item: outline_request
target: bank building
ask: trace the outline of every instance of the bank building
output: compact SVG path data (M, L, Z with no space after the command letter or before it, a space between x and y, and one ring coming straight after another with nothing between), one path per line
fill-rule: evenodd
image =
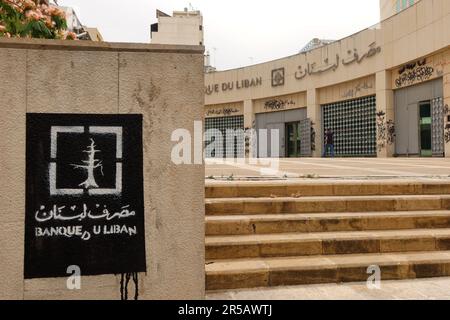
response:
M257 130L268 129L267 142L270 157L270 130L279 129L279 157L321 157L324 146L324 132L329 129L333 130L336 156L341 157L450 157L450 29L449 20L445 18L450 6L450 0L380 0L381 21L377 24L340 40L330 40L314 39L297 54L276 60L232 70L205 73L205 129L215 128L224 132L228 129ZM224 144L224 155L228 151L237 156L244 154L256 157L264 156L253 143L242 144L235 141L233 146Z

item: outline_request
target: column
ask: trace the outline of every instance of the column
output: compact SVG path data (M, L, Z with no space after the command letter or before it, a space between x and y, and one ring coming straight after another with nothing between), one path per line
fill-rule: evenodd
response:
M376 73L376 102L377 108L376 112L377 132L377 156L381 158L392 157L395 152L395 130L394 93L391 87L392 86L391 71L384 70Z
M308 118L312 121L312 126L315 133L314 145L311 147L313 148L312 153L312 157L321 157L322 153L323 145L323 134L321 108L319 101L318 92L315 88L307 89L307 114Z

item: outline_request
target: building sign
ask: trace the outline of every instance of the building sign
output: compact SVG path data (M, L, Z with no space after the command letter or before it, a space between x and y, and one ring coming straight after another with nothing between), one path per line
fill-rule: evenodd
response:
M275 111L284 110L288 107L293 106L295 106L295 102L293 100L285 99L271 99L273 100L269 100L264 103L264 109L268 111Z
M272 87L283 86L285 83L285 68L281 68L273 70L272 71L272 76L271 81Z
M255 87L262 86L262 77L255 77L255 78L240 80L229 82L225 82L221 84L217 84L207 85L205 88L205 94L210 95L214 93L225 92L236 90L247 89Z
M373 93L374 85L373 81L364 80L355 84L354 86L344 91L340 98L342 98L346 99L353 98L366 94L371 94Z
M240 114L243 112L239 109L234 107L218 107L216 108L211 108L206 111L205 116L208 117L231 116Z
M379 45L378 47L375 41L369 45L368 50L363 53L359 53L356 48L352 50L348 50L346 57L342 58L337 54L330 59L328 57L324 59L323 63L318 64L315 62L311 63L309 62L304 66L300 65L295 73L295 77L297 80L301 80L307 77L307 76L318 75L331 71L335 72L340 66L340 65L347 66L351 65L355 63L360 64L367 59L375 56L381 53L382 49Z
M400 88L423 82L434 78L435 68L427 63L427 59L423 59L412 63L407 64L403 66L399 69L395 79L395 87Z
M87 115L65 114L27 114L26 153L26 203L25 226L25 279L66 276L67 267L74 265L80 267L82 275L116 274L146 271L144 221L143 182L142 115Z

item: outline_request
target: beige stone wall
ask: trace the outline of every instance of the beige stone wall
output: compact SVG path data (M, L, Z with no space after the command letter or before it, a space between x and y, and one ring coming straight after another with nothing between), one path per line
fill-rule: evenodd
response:
M193 132L194 120L202 120L204 111L203 78L203 48L194 46L170 46L97 43L0 39L0 73L2 77L2 87L0 131L2 137L0 147L2 168L0 172L1 187L0 199L3 209L0 219L0 299L120 299L120 276L108 275L82 278L82 289L73 291L66 290L66 278L23 280L24 249L25 183L25 116L27 112L64 113L98 113L102 114L143 113L146 254L147 262L147 274L139 274L140 299L203 299L204 292L204 165L177 166L171 162L170 154L173 144L170 139L172 131L178 128L185 128ZM131 284L130 293L135 292Z

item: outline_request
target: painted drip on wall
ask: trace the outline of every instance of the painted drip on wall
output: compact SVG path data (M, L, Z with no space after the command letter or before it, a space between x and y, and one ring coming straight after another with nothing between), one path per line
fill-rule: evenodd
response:
M123 273L121 274L120 287L121 300L128 300L128 286L131 279L133 280L134 286L135 287L134 300L138 300L139 294L138 277L138 273L134 272L132 273Z

